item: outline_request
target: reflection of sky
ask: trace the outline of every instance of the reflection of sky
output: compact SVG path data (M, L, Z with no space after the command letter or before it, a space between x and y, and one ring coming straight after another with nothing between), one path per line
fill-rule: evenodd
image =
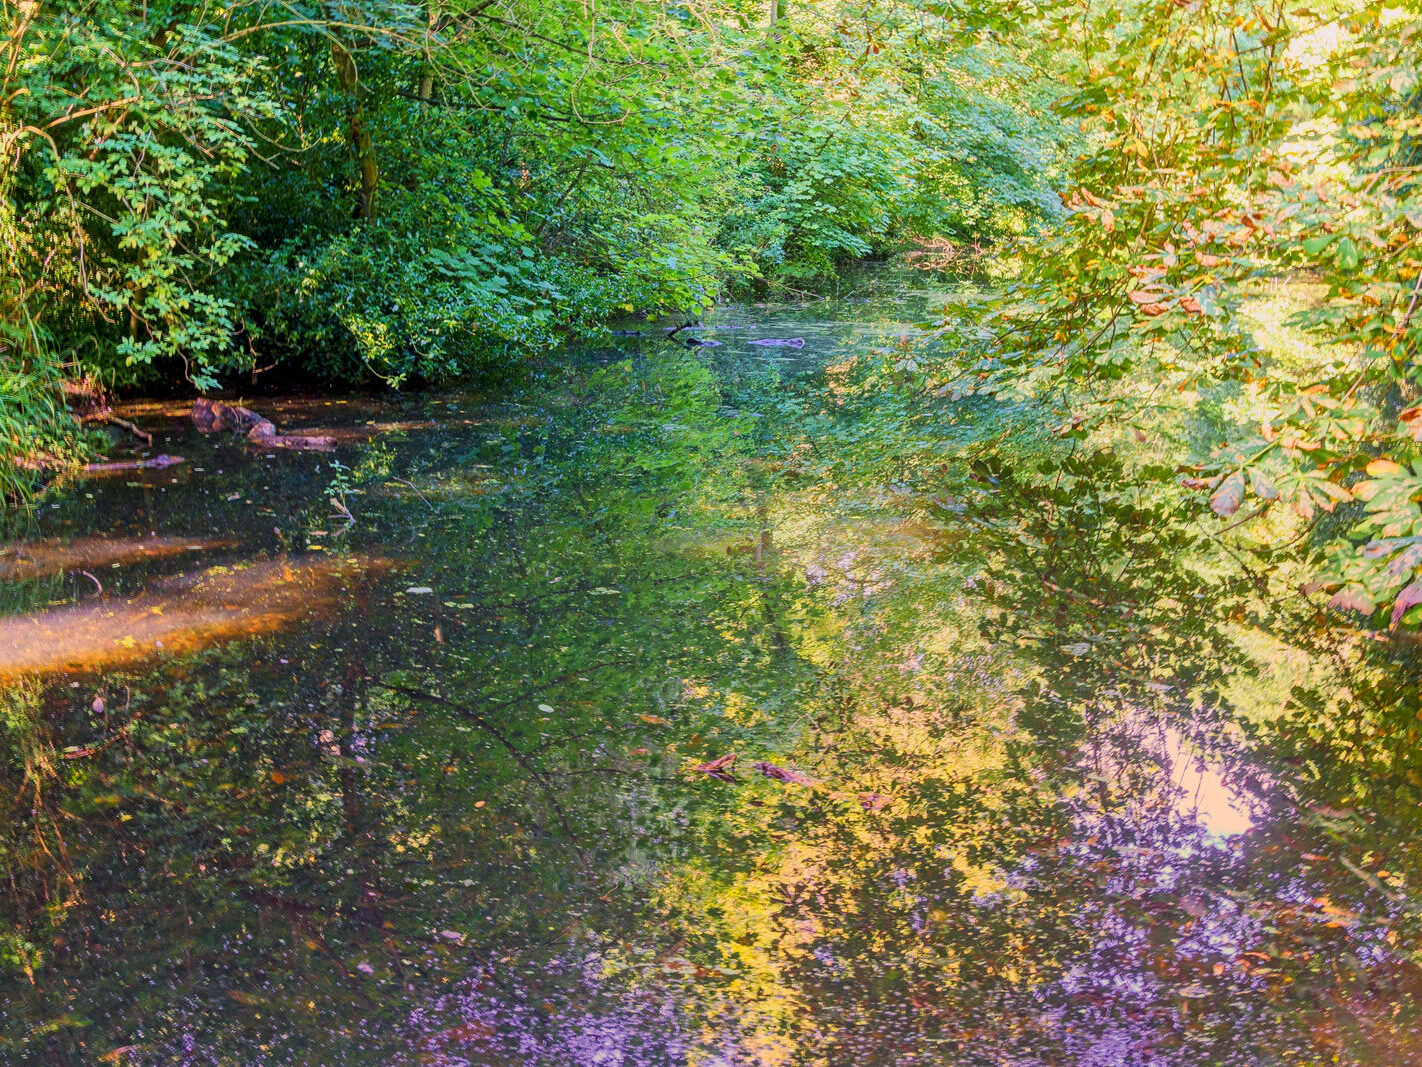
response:
M1254 826L1251 798L1228 783L1217 764L1212 763L1192 749L1178 730L1166 729L1165 766L1172 772L1177 793L1174 811L1183 818L1192 819L1212 838L1222 838L1247 832Z

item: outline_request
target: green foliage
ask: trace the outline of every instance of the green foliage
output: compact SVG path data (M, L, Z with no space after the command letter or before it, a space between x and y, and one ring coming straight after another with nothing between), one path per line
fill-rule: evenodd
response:
M0 503L25 498L41 474L40 465L63 466L87 451L78 423L70 417L65 407L62 372L53 356L43 348L33 323L25 315L16 323L0 323Z
M846 4L826 9L810 6L794 10L783 45L793 77L775 83L779 98L750 142L751 160L740 169L738 193L722 225L722 243L758 264L762 277L772 283L824 283L849 261L900 249L916 238L944 238L963 243L990 243L1056 217L1062 209L1045 187L1069 138L1068 127L1051 119L1039 95L1044 82L1006 46L963 31L963 24L949 20L924 22L914 7L888 10Z
M360 0L331 5L88 0L76 6L8 2L15 29L7 40L0 133L8 147L1 182L9 300L28 299L61 349L84 347L124 384L159 385L180 375L200 388L282 367L332 378L444 381L509 365L528 352L596 331L614 315L696 312L727 284L822 281L847 261L900 248L914 236L986 241L1053 214L1041 191L1062 140L1061 125L1029 122L1039 78L969 13L922 28L927 7L879 12L874 4L797 9L767 34L760 9L725 0L660 9L625 0L595 9L567 0L434 0L422 5Z
M1180 468L1180 483L1251 551L1301 543L1306 547L1343 532L1313 589L1337 590L1331 605L1365 612L1395 602L1394 625L1410 610L1422 567L1391 539L1405 532L1422 487L1387 477L1418 455L1418 297L1422 276L1422 212L1416 146L1418 9L1352 3L1315 11L1284 4L1228 0L1175 9L1113 0L1087 8L1045 8L1038 27L1068 87L1061 107L1084 124L1089 147L1070 167L1069 218L1048 238L1023 244L1023 274L971 317L947 326L957 356L936 367L933 384L946 398L986 395L1044 403L1064 438L1163 438ZM1320 289L1283 326L1300 332L1303 345L1273 345L1240 308L1258 297L1260 284L1285 285L1292 279L1311 279ZM1213 411L1225 416L1207 452L1191 446ZM1344 507L1326 535L1319 519ZM1383 501L1363 516L1353 500Z

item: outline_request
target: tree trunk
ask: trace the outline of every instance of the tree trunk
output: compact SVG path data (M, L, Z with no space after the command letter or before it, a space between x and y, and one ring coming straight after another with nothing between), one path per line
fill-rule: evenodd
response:
M348 134L352 150L359 168L360 182L353 216L357 218L374 218L376 194L379 180L378 162L372 139L367 129L359 92L359 76L355 60L348 48L340 40L333 39L331 46L332 56L340 87L349 98L348 109Z
M439 22L440 10L437 0L432 0L427 5L427 32L425 46L425 62L418 86L418 95L423 105L431 100L434 81L434 68L432 60L433 36Z

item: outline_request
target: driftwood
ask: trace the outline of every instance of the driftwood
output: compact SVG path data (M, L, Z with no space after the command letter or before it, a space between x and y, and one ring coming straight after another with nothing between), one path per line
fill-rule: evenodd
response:
M100 422L120 427L147 444L152 445L152 435L129 421L117 416L110 410L106 408L97 412L80 416L80 423Z
M95 473L154 468L164 468L185 462L184 457L165 454L161 454L152 458L135 460L91 463L85 465L82 470L86 472Z
M202 397L194 402L192 418L197 429L204 434L226 430L244 433L250 442L262 448L322 451L333 451L336 445L336 439L328 435L279 434L271 421L242 406L232 405Z
M106 392L100 380L92 376L86 375L77 379L66 379L61 384L61 389L74 417L81 425L91 423L103 423L118 426L147 444L152 445L152 435L130 421L116 415L113 411Z

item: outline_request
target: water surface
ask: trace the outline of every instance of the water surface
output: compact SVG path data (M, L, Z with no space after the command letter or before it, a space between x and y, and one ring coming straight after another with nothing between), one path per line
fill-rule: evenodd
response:
M9 1062L655 1065L1422 1064L1417 1028L1419 707L1413 651L1317 618L1278 578L1228 565L1195 522L1131 492L1118 456L1078 454L990 409L906 399L915 324L951 303L951 294L901 291L831 302L719 309L695 335L722 344L692 351L655 331L549 357L507 395L253 400L284 429L333 428L344 442L335 455L254 452L236 438L194 434L175 405L136 405L133 412L184 465L76 482L13 523L1 562L0 1059Z

